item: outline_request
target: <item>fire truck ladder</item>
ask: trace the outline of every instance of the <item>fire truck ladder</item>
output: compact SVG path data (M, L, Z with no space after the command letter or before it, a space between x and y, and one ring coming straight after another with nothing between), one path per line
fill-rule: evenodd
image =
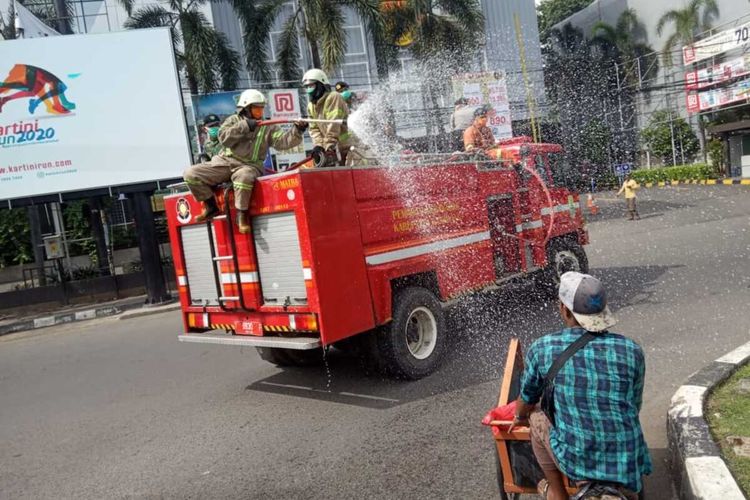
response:
M231 255L217 255L216 249L211 238L208 240L211 242L210 247L219 298L218 299L220 306L223 310L227 310L225 303L232 301L240 303L240 308L244 311L250 312L253 310L248 308L244 300L244 296L241 286L241 276L237 252L237 248L232 225L229 198L229 193L232 188L230 183L224 190L225 212L226 230L230 241ZM236 287L238 292L238 296L224 296L224 284L221 278L220 266L222 261L231 261L234 271Z

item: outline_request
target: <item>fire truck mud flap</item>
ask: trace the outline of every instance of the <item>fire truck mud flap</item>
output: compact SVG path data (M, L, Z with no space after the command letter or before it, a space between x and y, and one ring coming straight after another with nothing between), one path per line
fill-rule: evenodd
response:
M432 292L422 287L410 287L398 291L393 297L393 318L391 323L382 327L377 333L378 354L384 370L394 376L413 380L427 376L438 368L442 360L446 344L446 321L441 304Z

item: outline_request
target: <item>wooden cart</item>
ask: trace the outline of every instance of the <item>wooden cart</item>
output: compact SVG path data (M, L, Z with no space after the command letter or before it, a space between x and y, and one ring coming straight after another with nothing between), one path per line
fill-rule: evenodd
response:
M513 422L507 421L492 421L491 425L499 431L494 436L497 453L497 477L501 500L516 499L522 494L537 494L537 485L544 476L534 456L530 441L529 429L525 427L515 428L511 433L507 432L508 426ZM518 339L514 338L510 342L501 385L497 407L503 406L516 399L520 391L520 380L523 369L523 358ZM566 477L565 481L568 492L573 495L579 490L570 484Z

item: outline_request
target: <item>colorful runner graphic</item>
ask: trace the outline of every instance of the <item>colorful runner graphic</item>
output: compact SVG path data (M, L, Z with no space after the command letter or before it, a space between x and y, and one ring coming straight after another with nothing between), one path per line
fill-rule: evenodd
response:
M38 106L43 103L48 113L60 115L69 113L76 108L75 104L67 100L65 93L67 86L55 75L41 68L23 64L15 64L4 81L0 82L0 114L4 104L12 100L30 97L28 110L30 114L34 114Z

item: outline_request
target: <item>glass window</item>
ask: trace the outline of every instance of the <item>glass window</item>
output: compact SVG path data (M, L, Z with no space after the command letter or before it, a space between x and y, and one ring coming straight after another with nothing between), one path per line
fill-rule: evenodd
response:
M345 28L346 34L346 45L347 43L346 55L364 54L365 50L362 33L362 28L359 26Z

